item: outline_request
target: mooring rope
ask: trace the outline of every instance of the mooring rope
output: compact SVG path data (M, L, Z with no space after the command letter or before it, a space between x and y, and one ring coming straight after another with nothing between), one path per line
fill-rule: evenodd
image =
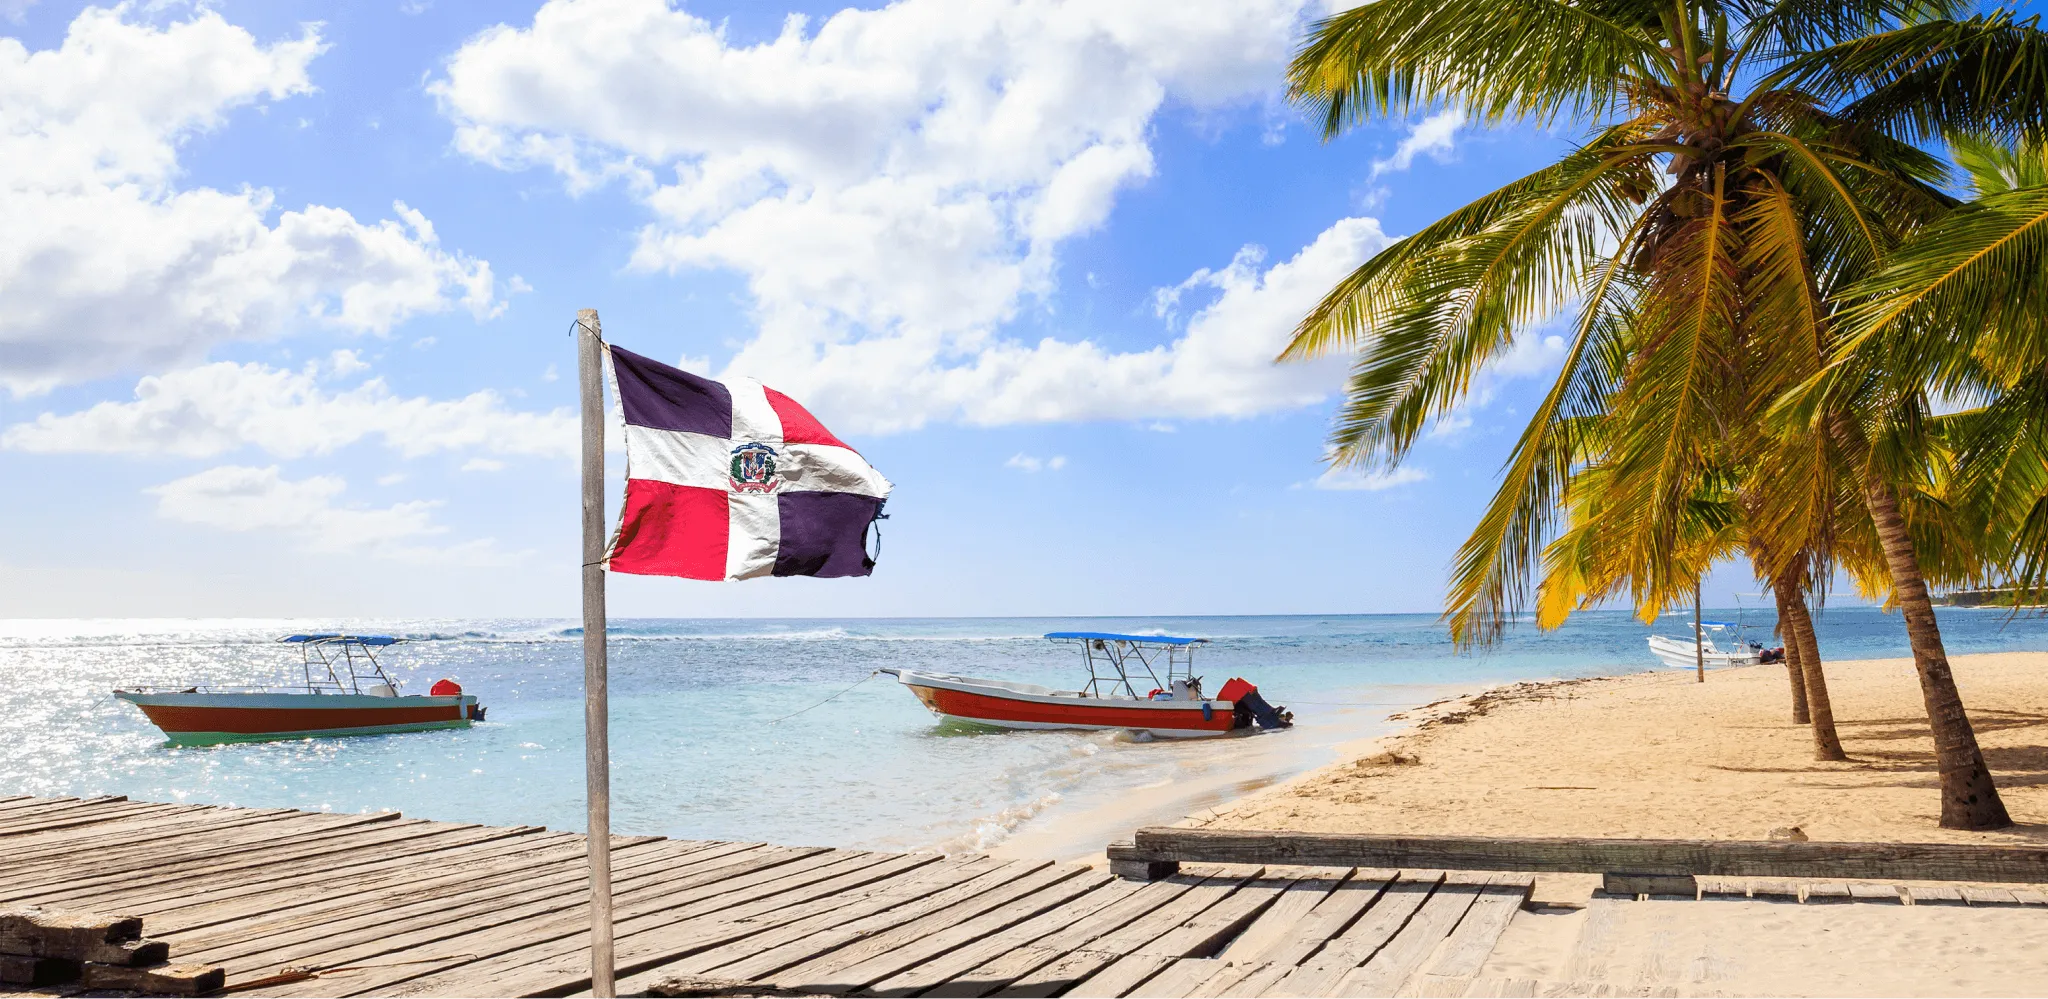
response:
M822 700L790 713L772 720L769 724L776 724L825 704L854 689L881 674L878 669L855 683L833 694Z

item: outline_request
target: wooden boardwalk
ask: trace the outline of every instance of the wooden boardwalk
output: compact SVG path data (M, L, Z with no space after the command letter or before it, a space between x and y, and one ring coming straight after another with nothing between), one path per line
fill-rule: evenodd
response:
M1528 876L1346 869L1189 867L1165 881L1137 884L1080 864L617 836L614 866L620 994L802 994L909 996L1186 996L1464 994L1532 888ZM16 796L0 798L0 907L30 904L144 916L149 936L170 941L174 961L225 965L231 987L297 968L318 976L247 991L248 996L565 996L586 989L587 896L583 836L531 827L504 828L369 815Z

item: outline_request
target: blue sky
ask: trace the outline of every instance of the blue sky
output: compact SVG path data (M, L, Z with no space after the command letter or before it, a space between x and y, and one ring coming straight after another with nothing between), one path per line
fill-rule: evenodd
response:
M1281 67L1311 10L1289 0L1117 4L906 0L890 8L633 0L153 3L104 8L46 0L0 0L0 89L14 121L0 137L0 190L15 237L0 259L0 616L544 616L576 613L573 341L565 333L579 307L597 307L614 342L710 374L749 374L800 399L895 482L875 577L717 584L614 576L614 614L683 616L1317 613L1437 610L1446 563L1483 505L1512 432L1557 352L1539 333L1488 379L1481 401L1434 432L1395 481L1326 475L1319 458L1342 366L1269 366L1289 327L1331 281L1383 244L1558 154L1571 135L1462 126L1455 111L1373 124L1328 145L1276 96ZM1715 577L1708 602L1755 585L1733 569Z

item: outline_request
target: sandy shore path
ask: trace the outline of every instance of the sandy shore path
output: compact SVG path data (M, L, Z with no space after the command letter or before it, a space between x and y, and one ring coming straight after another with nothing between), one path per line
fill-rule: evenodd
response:
M1710 671L1704 685L1681 672L1511 685L1408 712L1413 727L1364 747L1362 754L1224 806L1197 823L1225 827L1340 832L1763 839L1774 829L1797 826L1813 840L1872 841L2040 842L2048 839L2048 652L1959 655L1951 663L1983 749L2017 827L1992 834L1939 830L1935 760L1910 659L1829 662L1826 668L1848 763L1815 762L1808 728L1790 722L1788 679L1781 665Z

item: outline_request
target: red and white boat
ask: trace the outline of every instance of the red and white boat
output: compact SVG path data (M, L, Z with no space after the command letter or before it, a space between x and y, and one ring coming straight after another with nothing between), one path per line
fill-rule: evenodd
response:
M451 680L437 681L427 695L405 695L378 661L372 649L387 648L403 640L391 637L336 634L301 634L279 640L302 648L304 687L270 688L202 686L166 689L137 686L114 690L114 697L134 704L177 745L197 745L319 737L379 734L465 727L484 718L485 709Z
M1202 696L1201 678L1191 675L1193 649L1207 639L1075 632L1051 633L1046 638L1080 645L1090 680L1079 690L1059 690L1032 684L892 668L879 671L897 677L930 710L944 717L1012 729L1128 730L1166 738L1204 738L1292 725L1292 715L1268 705L1249 682L1233 678L1213 698ZM1152 681L1150 693L1139 695L1133 673ZM1165 666L1163 679L1156 669Z

